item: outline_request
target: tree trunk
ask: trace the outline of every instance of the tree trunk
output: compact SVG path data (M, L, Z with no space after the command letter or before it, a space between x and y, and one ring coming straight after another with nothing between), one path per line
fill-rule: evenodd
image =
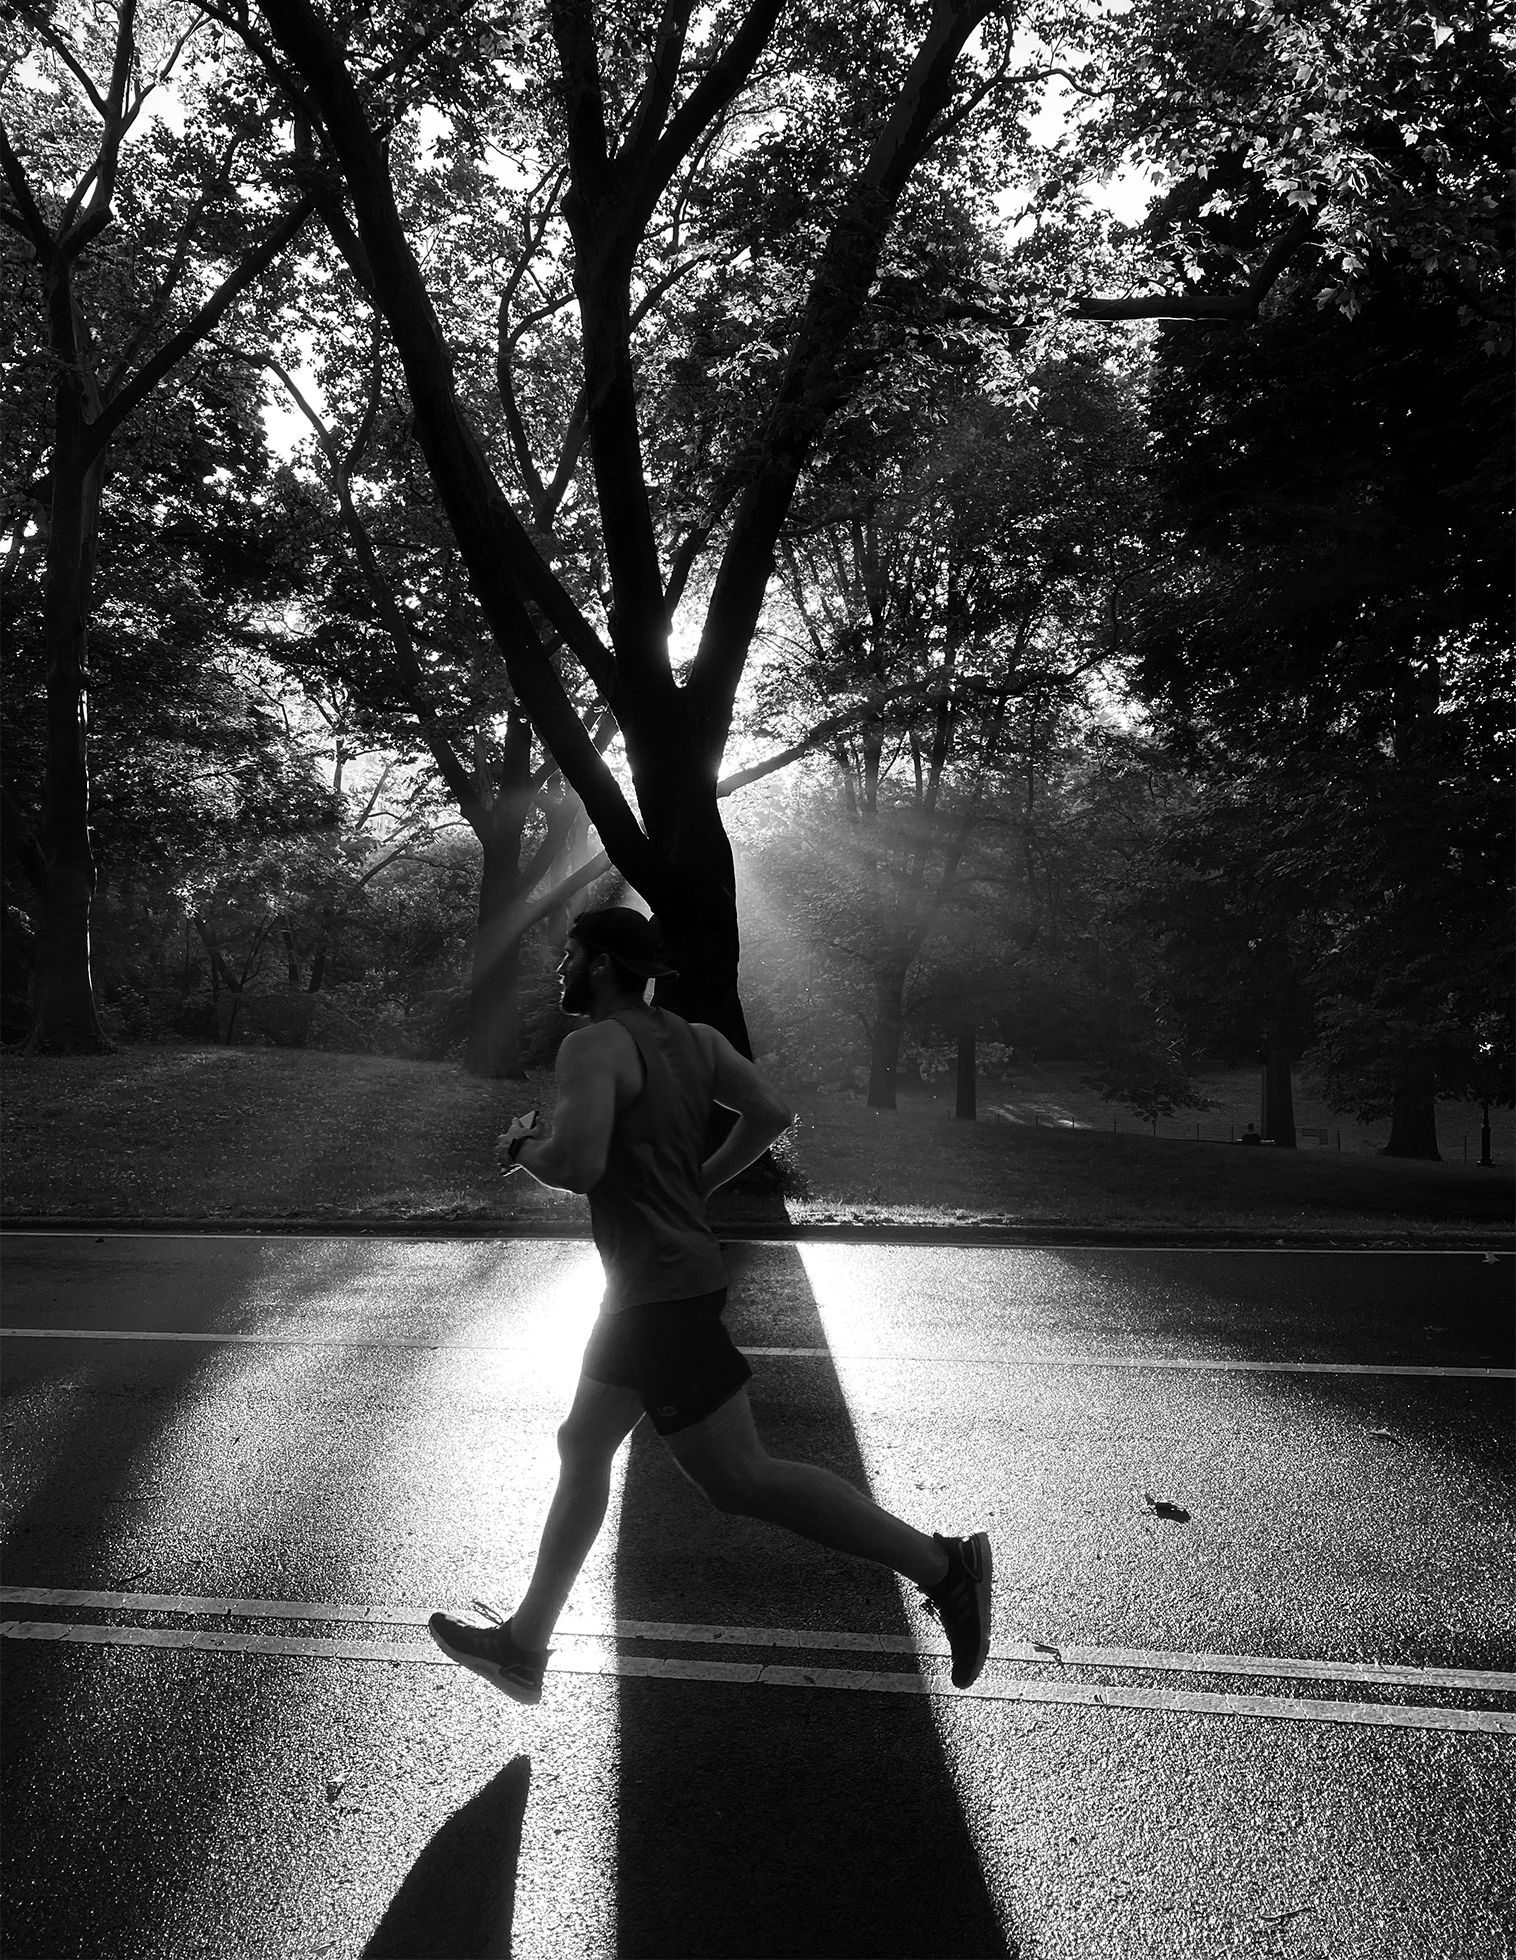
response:
M897 1072L903 1020L903 1003L906 969L903 965L891 964L875 968L875 1015L871 1043L871 1058L868 1103L870 1107L894 1111L897 1107Z
M334 905L324 905L320 914L320 930L313 956L307 991L314 995L322 990L324 976L336 914Z
M1409 1068L1396 1077L1393 1089L1391 1135L1382 1153L1389 1156L1441 1161L1436 1135L1435 1082L1430 1070Z
M44 617L47 670L47 745L42 816L36 836L45 873L38 889L34 1019L25 1047L28 1053L107 1053L111 1046L100 1024L93 993L89 925L97 874L90 831L86 742L88 709L85 685L89 597L97 538L101 464L84 461L85 426L77 377L66 375L59 380Z
M466 1064L469 1074L491 1079L521 1079L525 1074L520 1055L520 1010L519 987L522 937L518 905L519 835L509 835L485 840L470 985Z
M25 1053L108 1053L112 1047L99 1022L92 988L90 942L90 911L95 882L92 865L56 864L50 870L48 890L39 907L34 974L34 1018L25 1046Z
M745 1058L753 1051L738 991L739 935L733 856L714 792L714 780L692 758L678 766L666 756L661 760L664 773L677 766L683 778L680 797L642 809L650 838L679 867L678 894L671 902L667 893L654 915L671 964L679 969L677 978L658 981L655 1001L688 1020L707 1023L726 1036Z
M280 923L280 936L285 949L287 981L289 991L293 993L300 991L301 978L298 954L292 929L288 920L284 919Z
M1264 1072L1263 1118L1261 1128L1263 1136L1279 1147L1293 1149L1298 1147L1293 1105L1292 1070L1292 1050L1284 1044L1271 1044L1267 1050Z
M955 1119L977 1120L976 1069L976 1028L971 1025L960 1028L957 1039L956 1098Z

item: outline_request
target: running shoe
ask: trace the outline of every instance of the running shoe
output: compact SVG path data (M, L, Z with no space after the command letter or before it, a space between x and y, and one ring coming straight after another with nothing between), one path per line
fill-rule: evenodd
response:
M952 1659L952 1684L966 1690L977 1678L986 1662L991 1638L991 1593L992 1559L988 1535L982 1532L962 1539L933 1534L948 1556L949 1568L945 1579L922 1595L925 1608L937 1618L948 1638Z
M489 1605L477 1600L471 1603L494 1623L483 1628L441 1612L433 1613L427 1624L432 1638L448 1657L476 1673L520 1703L533 1706L540 1702L546 1665L552 1650L529 1651L517 1645L512 1636L510 1622L502 1619Z

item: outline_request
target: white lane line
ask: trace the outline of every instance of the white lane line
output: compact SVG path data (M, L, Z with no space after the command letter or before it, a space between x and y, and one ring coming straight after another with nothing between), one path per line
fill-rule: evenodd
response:
M175 1343L278 1345L308 1348L339 1348L454 1349L461 1352L504 1353L525 1351L518 1346L448 1342L413 1338L351 1336L319 1337L304 1334L182 1331L2 1327L0 1338L27 1338L67 1340L109 1340Z
M1134 1649L999 1643L991 1647L991 1659L1006 1663L1308 1680L1516 1693L1516 1672L1431 1668L1211 1653L1178 1653ZM206 1596L183 1596L0 1585L0 1603L10 1604L343 1625L418 1626L426 1624L431 1609L394 1605L373 1606ZM654 1622L586 1616L564 1616L558 1636L569 1639L642 1639L684 1644L948 1657L946 1642L877 1633Z
M1166 1370L1201 1372L1285 1373L1516 1380L1516 1369L1302 1361L1298 1362L1097 1355L1042 1356L1014 1354L894 1354L813 1347L742 1347L748 1356L887 1363L891 1365L971 1365L1020 1369L1035 1368ZM0 1338L267 1345L312 1348L416 1349L477 1354L512 1354L526 1351L519 1344L473 1343L400 1337L354 1336L318 1337L304 1334L0 1327Z
M1024 1682L982 1677L969 1691L954 1690L941 1669L921 1674L670 1659L568 1650L554 1655L548 1670L554 1674L612 1676L717 1684L928 1696L1048 1706L1062 1705L1221 1715L1418 1730L1516 1735L1516 1713L1493 1711L1163 1690L1053 1681ZM177 1650L415 1665L452 1665L436 1647L226 1632L67 1625L30 1621L0 1621L0 1638L81 1646Z
M904 1227L880 1224L889 1237L835 1237L836 1232L868 1232L867 1224L836 1227L819 1222L780 1236L725 1227L717 1234L723 1244L787 1247L821 1244L851 1248L1044 1253L1082 1253L1093 1257L1189 1254L1276 1257L1279 1253L1326 1258L1464 1258L1490 1261L1511 1256L1511 1247L1503 1243L1496 1253L1483 1243L1434 1245L1244 1244L1179 1242L1128 1244L1092 1240L956 1239L954 1231L1015 1230L1015 1226L951 1224ZM593 1242L587 1229L539 1234L501 1230L504 1220L455 1221L473 1228L464 1233L420 1229L410 1233L393 1229L393 1220L357 1221L346 1229L304 1229L300 1222L252 1221L242 1229L203 1229L196 1227L122 1228L105 1220L75 1228L54 1224L0 1226L0 1238L27 1242L85 1238L99 1242L168 1241L230 1243L348 1243L357 1238L374 1246L496 1243L501 1247Z
M904 1365L975 1365L1014 1368L1103 1368L1205 1372L1299 1373L1448 1377L1516 1380L1516 1369L1473 1367L1267 1361L1222 1358L1208 1359L1081 1354L1060 1356L1009 1354L890 1354L816 1348L744 1347L742 1353L753 1356L804 1357Z

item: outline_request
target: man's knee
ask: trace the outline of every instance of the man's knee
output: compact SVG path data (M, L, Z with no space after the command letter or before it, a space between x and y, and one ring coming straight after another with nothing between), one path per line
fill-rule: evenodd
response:
M606 1449L604 1438L596 1427L579 1423L570 1414L557 1429L557 1446L561 1464L568 1471L592 1469L609 1460L615 1449Z

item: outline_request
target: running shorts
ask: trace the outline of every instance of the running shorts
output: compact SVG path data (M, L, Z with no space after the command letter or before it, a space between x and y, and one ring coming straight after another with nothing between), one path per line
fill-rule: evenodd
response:
M727 1289L681 1300L642 1303L599 1314L583 1357L582 1373L594 1381L638 1391L657 1432L666 1435L687 1427L713 1412L751 1378L751 1368L731 1339L721 1319Z

